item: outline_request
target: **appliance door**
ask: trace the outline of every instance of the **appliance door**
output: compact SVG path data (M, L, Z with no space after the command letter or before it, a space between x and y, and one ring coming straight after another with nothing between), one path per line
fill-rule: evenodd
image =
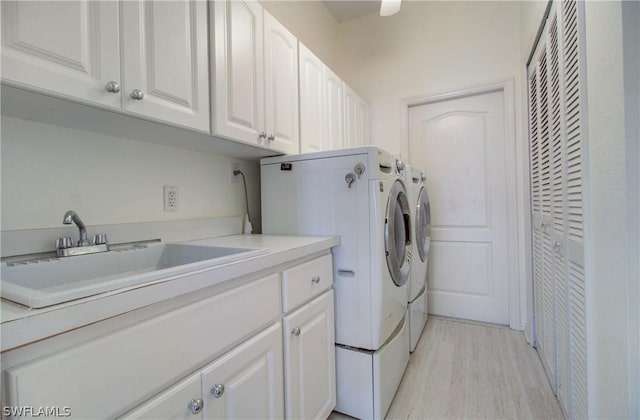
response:
M421 261L424 262L426 261L430 245L430 232L431 228L430 211L430 201L426 190L423 186L420 190L417 201L416 216L414 221L415 225L415 237L418 253Z
M410 269L411 227L410 207L405 187L401 181L396 180L391 188L387 205L385 220L385 250L387 263L392 280L396 286L403 286L408 280Z

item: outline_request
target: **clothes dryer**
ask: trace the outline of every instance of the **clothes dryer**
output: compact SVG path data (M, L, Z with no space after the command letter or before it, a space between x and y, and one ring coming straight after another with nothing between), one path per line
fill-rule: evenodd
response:
M356 148L261 159L262 208L262 225L264 234L321 235L336 235L341 237L341 244L333 249L336 323L337 411L360 418L384 418L408 362L409 350L407 309L411 243L410 205L402 174L404 165L387 152L375 147Z
M412 240L411 263L409 286L409 297L408 302L410 351L414 352L427 321L427 288L428 256L430 245L430 232L431 228L430 211L430 203L426 187L426 177L424 173L415 167L407 166L405 174L409 199L411 207L411 216L414 223L412 231Z

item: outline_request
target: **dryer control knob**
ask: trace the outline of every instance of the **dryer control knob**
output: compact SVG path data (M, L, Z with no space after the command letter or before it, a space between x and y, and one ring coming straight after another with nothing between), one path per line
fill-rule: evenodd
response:
M400 159L396 159L396 167L399 173L405 170L405 164Z
M422 173L421 176L421 180L422 182L426 182L427 176L426 178L426 174Z

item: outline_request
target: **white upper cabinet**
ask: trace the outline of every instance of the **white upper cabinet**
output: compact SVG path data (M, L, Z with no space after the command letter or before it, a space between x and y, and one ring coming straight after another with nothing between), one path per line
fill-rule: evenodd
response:
M2 2L2 24L4 28L2 50L2 77L5 82L88 103L96 104L203 131L209 131L208 63L206 3L202 1L161 1L30 1ZM120 30L122 30L122 50L120 50Z
M344 88L345 131L344 147L353 147L361 145L361 136L360 134L362 125L360 120L359 99L358 95L345 83Z
M369 126L368 105L362 98L345 83L344 85L345 131L344 147L355 147L369 144Z
M123 109L129 112L209 132L208 59L206 1L162 1L122 1L123 59L123 80L122 87Z
M360 126L360 145L370 145L370 128L369 111L368 104L361 98L359 98L358 107Z
M214 60L212 95L214 102L213 134L273 149L285 153L298 153L298 110L297 41L285 28L263 10L259 3L252 1L217 1L212 3L214 30L212 43Z
M104 106L120 109L120 94L110 92L105 88L109 82L120 85L119 30L119 16L118 3L110 1L100 2L87 0L62 2L46 1L2 1L2 80L13 84Z
M300 42L299 47L300 61L299 67L300 75L300 137L301 152L310 152L340 149L346 147L352 147L369 144L369 129L368 104L361 98L328 67L307 48Z
M215 64L212 91L212 98L214 98L214 110L213 133L234 139L264 145L266 139L259 136L264 130L264 75L263 66L263 19L262 8L257 2L233 1L216 1L210 3L213 14L214 30L211 46L214 47L212 64Z
M343 81L333 72L329 68L325 68L326 78L326 116L327 148L333 150L342 148L344 144L344 122L345 118L344 109L344 92Z
M326 143L325 124L325 73L326 67L323 62L316 57L310 50L299 42L300 100L301 152L312 152L326 150L330 148Z
M271 147L286 153L298 153L299 147L299 101L298 78L298 41L286 28L268 13L264 10L264 50L265 92L265 125Z

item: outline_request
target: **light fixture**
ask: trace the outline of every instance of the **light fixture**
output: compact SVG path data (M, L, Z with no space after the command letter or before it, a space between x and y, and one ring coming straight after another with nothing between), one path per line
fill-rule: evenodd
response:
M393 15L399 12L401 4L401 0L381 0L380 15L384 17Z

